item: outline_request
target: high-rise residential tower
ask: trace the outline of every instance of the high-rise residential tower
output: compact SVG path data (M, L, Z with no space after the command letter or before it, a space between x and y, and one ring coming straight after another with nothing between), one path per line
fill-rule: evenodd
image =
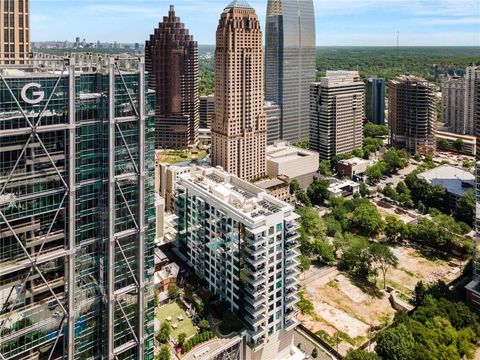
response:
M0 2L0 65L17 64L25 64L30 52L29 16L29 0L5 0Z
M373 77L369 77L366 81L365 100L365 115L368 120L373 123L380 125L385 125L385 87L385 79Z
M403 148L412 153L416 153L425 154L434 152L436 148L435 134L437 117L435 96L437 91L437 86L425 80L425 79L413 76L400 76L389 82L389 125L391 133L391 144L398 148Z
M467 128L465 120L465 86L466 82L464 78L456 76L454 77L450 77L443 82L442 87L442 110L443 120L446 124L451 132L464 135L467 134Z
M265 175L266 169L265 151L266 147L266 117L264 112L263 55L262 34L259 20L254 9L244 0L235 0L226 7L221 15L216 34L215 65L215 114L212 124L212 146L211 150L212 164L216 166L221 166L224 170L241 178L249 180Z
M175 250L193 269L197 275L206 283L210 292L214 294L239 316L246 328L248 347L244 359L252 360L291 359L289 352L293 345L293 330L297 325L295 305L297 301L298 253L296 249L299 245L296 219L299 217L292 206L273 197L260 188L250 183L216 168L199 167L177 178L177 193L176 214L178 218L178 232Z
M320 153L321 159L329 160L336 155L348 153L357 148L361 148L363 144L364 93L364 84L360 79L358 72L354 71L327 71L326 77L322 78L320 82L311 84L310 142L310 148Z
M309 139L309 85L316 80L315 19L313 0L269 0L267 6L265 55L266 87L266 100L280 104L282 112L281 119L280 137L291 142L303 141Z
M79 55L67 58L45 59L42 67L19 70L0 70L0 345L0 358L6 360L59 359L154 359L153 330L154 306L153 287L155 223L153 202L154 98L147 93L142 59L106 58L92 64L92 58L82 62Z
M170 6L169 14L163 20L147 42L145 48L146 70L151 74L148 86L156 91L156 148L186 148L196 145L198 138L199 115L198 70L198 44L189 33L185 26L175 14L174 7Z
M464 110L465 114L465 123L466 133L469 134L475 135L475 91L476 81L480 79L480 66L474 66L470 67L467 67L465 75L465 106Z
M474 262L473 271L473 279L466 287L467 302L472 307L478 311L480 308L480 226L479 228L480 222L480 148L477 146L480 145L480 77L473 82L473 93L474 97L473 106L474 121L477 140L476 169L476 208L475 221L476 235L474 243L474 251L473 258Z

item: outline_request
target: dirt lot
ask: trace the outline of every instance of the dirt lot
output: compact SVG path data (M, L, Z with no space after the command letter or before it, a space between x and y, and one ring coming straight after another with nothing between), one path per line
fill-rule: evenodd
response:
M371 326L381 326L392 321L396 311L390 305L387 293L379 289L383 287L383 279L379 276L377 280L378 288L367 287L363 284L357 283L345 274L328 268L315 268L301 281L304 294L313 303L315 316L300 315L299 319L307 327L335 347L339 341L338 350L345 355L349 348L355 348L366 342L371 335L369 331ZM415 286L419 280L431 283L441 279L448 282L459 276L464 263L456 259L448 261L436 258L428 259L424 256L425 250L417 249L413 247L392 247L392 250L399 259L399 265L397 269L392 269L387 272L387 284L403 292L408 296L412 294Z

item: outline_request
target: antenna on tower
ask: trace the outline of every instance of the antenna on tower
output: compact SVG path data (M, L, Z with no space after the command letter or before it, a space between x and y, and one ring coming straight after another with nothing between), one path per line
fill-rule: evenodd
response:
M397 32L397 55L399 55L399 36L400 32L398 30Z

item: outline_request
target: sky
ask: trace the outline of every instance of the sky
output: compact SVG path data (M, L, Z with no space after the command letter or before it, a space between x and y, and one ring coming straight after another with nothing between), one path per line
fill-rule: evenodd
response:
M480 46L480 0L314 0L315 5L317 46L395 46L398 30L400 46ZM199 44L214 44L216 28L220 13L231 0L30 0L31 35L32 41L59 40L74 41L76 36L89 42L103 41L129 43L144 42L167 13L170 4L175 5L176 11ZM250 0L250 4L256 9L263 27L267 0Z

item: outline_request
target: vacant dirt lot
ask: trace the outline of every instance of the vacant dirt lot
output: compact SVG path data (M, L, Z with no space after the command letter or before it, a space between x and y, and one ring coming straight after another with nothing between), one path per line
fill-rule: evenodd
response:
M370 327L382 326L392 321L396 311L391 307L387 292L383 291L383 278L379 275L377 279L377 288L367 287L363 284L357 283L346 274L339 272L332 268L321 268L313 267L304 278L300 277L305 296L312 301L314 308L314 316L300 315L300 321L313 332L317 333L334 346L338 340L340 353L345 353L349 348L357 347L368 340ZM413 292L418 281L422 280L428 283L432 283L440 279L448 282L458 277L465 263L457 259L446 260L435 256L425 250L413 247L400 246L391 248L399 260L399 266L395 269L390 269L387 273L387 284L410 296Z

